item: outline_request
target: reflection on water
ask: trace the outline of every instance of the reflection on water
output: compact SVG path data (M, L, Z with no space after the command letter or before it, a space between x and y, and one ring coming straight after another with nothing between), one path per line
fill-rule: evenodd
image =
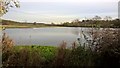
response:
M29 45L33 44L40 45L59 45L63 40L70 43L70 44L74 41L76 41L76 37L78 36L72 33L71 32L71 28L44 28L34 29L30 28L26 29L22 28L23 29L7 29L3 32L5 32L10 36L8 37L12 38L16 45Z
M50 45L57 46L63 41L67 42L68 45L72 45L70 44L76 41L77 41L78 38L81 38L80 42L81 41L83 43L85 43L83 32L90 40L91 35L90 32L92 29L90 28L84 28L76 27L78 28L70 27L56 27L48 28L50 27L46 28L47 27L43 28L29 28L13 29L7 29L3 31L6 32L9 36L14 41L16 45Z

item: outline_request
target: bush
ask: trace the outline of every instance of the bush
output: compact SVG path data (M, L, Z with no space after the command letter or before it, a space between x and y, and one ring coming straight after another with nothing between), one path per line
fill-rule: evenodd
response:
M120 30L118 29L119 30L115 29L117 30L104 29L101 31L97 31L99 32L94 33L93 38L94 36L94 42L98 43L96 44L95 45L95 51L94 52L98 55L97 58L99 59L96 59L96 65L101 66L120 66Z

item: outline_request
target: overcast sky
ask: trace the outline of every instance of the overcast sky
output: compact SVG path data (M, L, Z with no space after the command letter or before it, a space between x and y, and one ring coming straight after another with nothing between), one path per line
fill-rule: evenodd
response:
M98 15L102 17L109 16L114 17L112 18L117 18L118 14L118 1L120 0L20 0L20 6L22 7L18 8L11 8L8 13L3 16L2 18L11 20L20 21L34 22L37 21L35 22L40 22L51 23L51 22L55 23L59 23L67 21L71 21L77 18L78 19L90 18L95 17L93 16Z
M120 0L19 0L22 2L118 2Z

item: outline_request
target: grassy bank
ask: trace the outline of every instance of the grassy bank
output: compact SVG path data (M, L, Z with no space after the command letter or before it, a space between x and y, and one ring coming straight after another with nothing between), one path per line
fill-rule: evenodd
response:
M119 64L119 54L115 54L114 52L110 51L109 52L105 50L113 50L111 49L106 49L101 52L92 51L92 50L88 48L88 49L83 48L85 47L79 46L77 48L71 49L67 49L63 47L65 46L60 47L44 46L38 46L34 45L36 46L14 46L12 49L5 53L3 53L3 59L2 57L3 63L3 68L15 67L18 68L24 67L27 68L33 67L38 68L45 68L47 67L52 68L56 68L60 67L61 68L75 67L79 68L77 67L83 67L81 68L86 67L84 68L89 67L94 67L92 68L101 67L109 67L113 66L114 67L119 66L120 62Z
M9 64L9 66L24 66L22 67L27 66L36 66L49 65L47 64L54 60L57 50L57 48L56 47L48 46L39 46L35 45L33 46L13 46L8 52L4 53L3 54L3 67L7 67L7 64Z
M36 28L49 27L65 27L63 26L53 26L41 25L2 25L1 29L4 28Z
M14 46L12 49L12 51L16 52L17 53L18 53L23 50L28 50L31 54L33 52L37 52L38 54L38 56L42 56L43 59L49 61L51 59L53 59L57 50L57 48L56 47L48 46L41 46L34 45L30 46ZM32 58L34 57L32 56L28 56Z
M38 25L40 26L30 25L4 25L1 27L10 28L38 28L43 27L47 27L49 26Z
M42 67L46 68L46 66L50 68L63 67L67 67L65 68L72 66L77 67L77 66L81 67L88 66L86 67L90 66L88 67L94 66L93 58L94 60L94 58L90 50L88 49L89 50L85 50L83 47L79 46L78 48L72 49L67 49L65 48L65 44L61 45L60 47L46 46L39 46L35 45L31 46L13 46L10 50L5 53L3 53L3 59L2 57L3 63L3 68L7 68L15 66L15 67L17 66L18 68L21 67L29 68L30 67L37 67L41 68ZM7 66L8 64L8 67Z

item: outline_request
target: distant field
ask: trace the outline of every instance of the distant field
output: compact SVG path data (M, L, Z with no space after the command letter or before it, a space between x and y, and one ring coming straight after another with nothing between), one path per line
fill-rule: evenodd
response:
M2 27L9 28L28 28L30 26L26 26L14 25L2 25Z
M2 30L2 25L0 25L0 30Z
M22 25L4 25L0 28L2 29L2 27L7 28L35 28L48 27L59 27L57 26L52 26L40 25L24 25L26 26Z

